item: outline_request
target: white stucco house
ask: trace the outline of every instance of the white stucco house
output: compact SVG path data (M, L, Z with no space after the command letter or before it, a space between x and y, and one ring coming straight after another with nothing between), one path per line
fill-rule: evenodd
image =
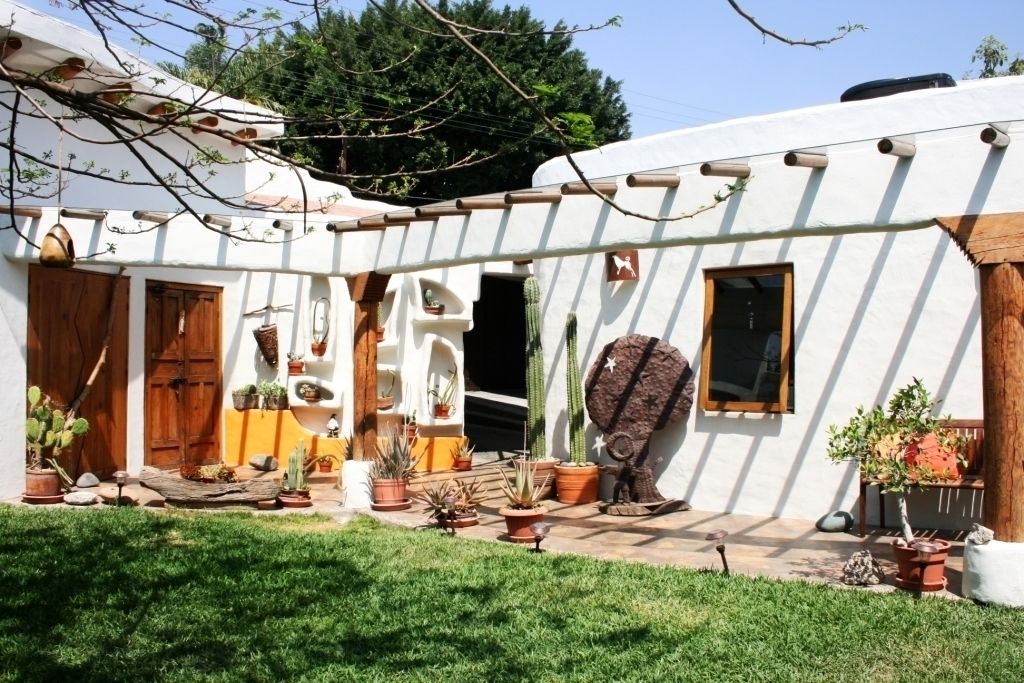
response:
M1016 76L735 120L613 144L575 156L590 182L602 183L624 213L595 196L561 188L580 180L564 159L554 159L535 171L532 202L498 196L480 199L469 212L410 212L352 198L346 190L303 178L312 201L309 214L267 212L267 197L297 197L296 173L271 167L222 140L211 141L231 161L216 180L224 192L254 201L249 210L196 200L199 209L261 234L279 219L317 228L303 239L241 244L183 214L159 228L131 216L137 211L176 213L181 206L159 189L76 179L62 191L62 207L107 211L102 219L59 217L55 198L16 198L16 205L40 212L12 218L27 241L8 229L0 232L1 354L9 371L0 389L0 499L20 493L23 462L21 427L30 345L30 278L39 240L57 220L69 229L81 254L115 241L117 249L79 262L75 269L108 274L125 265L131 283L127 314L124 467L136 472L153 454L153 428L146 420L153 373L145 341L153 324L153 282L220 291L219 355L223 388L284 375L261 361L250 330L276 319L283 351L307 348L310 304L322 297L331 299L332 346L325 360L307 364L307 373L333 391L333 403L292 411L313 432L334 411L350 421L352 310L343 277L369 272L392 274L383 308L387 331L378 359L382 367L400 373L397 413L429 414L427 391L451 367L464 368L463 335L476 325L484 275L517 280L532 272L541 284L548 437L553 456L566 457L563 321L574 310L579 320L580 363L588 369L608 342L633 333L665 339L688 358L700 388L687 419L656 433L652 443L660 492L706 510L814 519L834 509L856 510L857 478L854 466L835 466L824 457L828 425L845 422L858 404L875 405L917 376L943 401L942 411L959 418L983 417L980 274L936 220L946 217L1013 214L1024 209L1024 159L1018 145L996 146L978 139L987 127L1014 137L1024 111L1024 79ZM90 63L94 81L120 79L96 38L6 1L2 13L23 45L3 62L21 68L78 55ZM915 524L960 528L980 518L982 492L953 490L923 493L913 501ZM636 280L609 281L605 253L637 249ZM216 415L220 455L234 448L229 396L222 390ZM47 122L21 119L17 126L41 148L55 149L58 135ZM743 174L748 175L746 189L685 220L671 219L705 205ZM425 287L438 294L448 309L441 318L424 315L419 301ZM461 423L428 419L438 437L462 434ZM389 215L385 229L359 230L357 218ZM720 342L719 362L708 368L702 351ZM88 159L88 146L65 137L63 144ZM259 138L280 134L280 129L253 122ZM135 169L132 158L112 158L104 166ZM250 104L224 101L227 106L260 117ZM600 452L597 430L590 424L587 444ZM139 103L171 94L170 90L140 94ZM166 84L180 98L185 84ZM899 154L879 152L880 139Z

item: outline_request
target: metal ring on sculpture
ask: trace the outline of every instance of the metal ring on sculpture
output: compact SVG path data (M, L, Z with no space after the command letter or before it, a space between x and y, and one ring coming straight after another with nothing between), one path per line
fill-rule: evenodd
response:
M636 449L633 437L629 434L625 432L617 432L609 436L605 444L610 457L619 462L625 462L633 458L636 454Z

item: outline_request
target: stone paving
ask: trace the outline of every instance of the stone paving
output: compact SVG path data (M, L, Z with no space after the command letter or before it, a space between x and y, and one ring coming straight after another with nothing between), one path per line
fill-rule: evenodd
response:
M550 533L541 546L548 551L581 554L601 558L703 569L721 569L721 559L715 548L717 542L704 540L707 533L715 529L726 529L726 555L731 573L796 580L804 580L841 585L842 566L855 550L869 549L887 574L884 583L868 590L894 590L895 563L889 546L899 533L894 529L869 528L866 538L850 533L826 533L817 531L812 521L720 513L694 510L647 517L621 517L602 514L595 505L567 506L551 500L544 502L549 510L545 520L552 525ZM409 511L381 513L369 510L354 510L343 507L336 474L315 479L310 491L314 506L299 511L271 510L257 514L322 513L344 523L358 514L367 514L385 522L407 527L430 527L424 507L415 503ZM956 599L960 596L963 559L963 532L918 531L921 535L942 537L954 544L945 569L949 584L946 590L932 594ZM480 525L457 530L461 537L504 542L505 526L495 507L483 506ZM123 490L138 506L161 507L163 498L133 481ZM105 482L95 491L108 501L116 497L116 486Z

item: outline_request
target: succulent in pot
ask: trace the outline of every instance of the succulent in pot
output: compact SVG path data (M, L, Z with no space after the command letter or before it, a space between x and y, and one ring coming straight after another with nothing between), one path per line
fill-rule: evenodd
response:
M369 473L373 494L373 508L378 509L406 509L411 503L406 495L408 481L411 477L419 458L413 456L411 443L404 434L393 428L384 431L384 437L378 440L375 456L371 464Z
M75 439L85 435L89 429L89 422L84 418L75 416L73 411L66 412L54 406L52 399L37 386L30 386L27 391L28 413L25 424L27 461L25 501L33 503L44 502L60 502L63 498L62 487L69 489L74 484L59 463L59 457L62 451L72 446Z
M287 354L288 362L287 360L288 374L295 376L303 374L305 367L304 358L304 354L296 351L289 351Z
M259 397L257 385L249 383L241 386L231 392L234 409L239 410L254 409L258 407L259 403Z
M520 543L533 543L536 535L530 530L530 525L542 521L547 511L540 501L550 476L546 475L539 486L536 481L537 462L521 459L513 461L514 477L511 481L505 476L499 481L509 504L499 509L506 522L508 540Z
M443 389L436 385L428 391L428 395L433 396L435 400L433 407L434 416L438 418L447 419L456 413L456 403L458 384L458 374L456 369L450 370L448 379Z
M288 403L287 388L283 385L275 381L274 382L262 381L258 387L258 393L263 399L262 405L264 410L282 410L288 408Z
M477 509L483 498L483 488L479 479L461 480L452 479L444 482L429 484L419 493L414 494L415 498L426 505L428 516L443 528L460 528L479 524L479 516Z

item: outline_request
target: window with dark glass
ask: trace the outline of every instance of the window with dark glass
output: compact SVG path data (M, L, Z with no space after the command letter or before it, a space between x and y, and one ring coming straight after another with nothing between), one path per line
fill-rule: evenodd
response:
M715 411L793 412L792 276L793 272L791 263L767 266L705 270L705 317L700 394L702 409Z

